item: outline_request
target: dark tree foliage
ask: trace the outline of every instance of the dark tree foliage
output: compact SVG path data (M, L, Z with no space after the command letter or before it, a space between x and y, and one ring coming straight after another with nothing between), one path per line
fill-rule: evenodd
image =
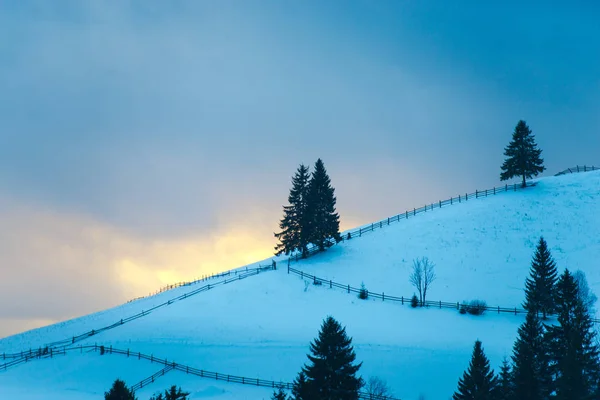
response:
M506 358L504 358L502 364L500 372L497 379L498 383L496 389L495 400L514 400L514 388L512 375L509 362Z
M548 326L547 339L549 343L551 361L550 366L554 381L557 400L585 400L596 398L599 382L600 371L598 358L599 352L596 343L596 336L591 318L586 307L578 295L578 286L568 269L560 277L556 286L558 325Z
M538 245L531 264L530 275L527 279L525 285L525 299L524 308L529 311L536 312L542 312L544 318L555 311L555 300L554 291L557 278L557 269L546 242L543 237L540 237Z
M352 339L347 336L345 329L333 317L329 317L324 320L318 336L310 346L309 365L304 366L301 373L295 383L293 394L300 393L302 397L294 397L295 400L358 400L359 391L364 384L364 380L356 375L362 364L354 364L356 357L351 343ZM298 383L304 374L306 380L302 383Z
M453 395L453 400L494 400L497 384L497 379L483 350L481 341L477 340L475 343L471 361L468 368L464 373L462 378L459 379L457 391Z
M293 400L308 400L312 399L309 386L307 383L307 377L303 370L301 371L296 378L293 383L292 390L292 396L291 396Z
M523 177L522 186L526 187L526 179L537 175L545 170L541 156L542 151L537 146L535 142L535 138L525 121L520 120L516 126L512 136L512 140L505 149L504 154L507 157L501 167L502 171L500 177L503 182L514 177Z
M520 327L518 331L518 336L513 348L513 371L512 375L513 379L514 391L516 399L544 400L548 398L551 392L552 386L551 378L548 365L549 360L548 355L548 350L544 340L544 328L537 316L534 312L529 311L524 322Z
M301 164L292 179L292 187L288 199L288 205L283 207L284 211L284 215L280 223L281 232L274 234L279 241L275 248L276 256L284 253L287 255L296 250L302 251L303 256L306 256L310 233L310 217L308 211L308 194L309 168Z
M271 400L287 400L287 396L285 392L284 392L282 388L279 388L275 391L274 391L271 397Z
M339 231L339 216L336 211L336 197L328 175L322 160L318 159L315 164L311 179L309 183L308 196L309 199L308 204L312 225L310 231L310 242L316 245L322 251L333 244L331 238L337 242L341 241L341 237Z
M162 393L157 396L153 396L150 400L187 400L190 393L188 392L183 392L181 388L178 388L174 385L169 388L169 390L165 390L164 395Z
M126 386L125 382L119 379L116 379L113 384L111 388L108 392L105 392L104 396L105 400L138 400L135 396L133 391L132 391Z

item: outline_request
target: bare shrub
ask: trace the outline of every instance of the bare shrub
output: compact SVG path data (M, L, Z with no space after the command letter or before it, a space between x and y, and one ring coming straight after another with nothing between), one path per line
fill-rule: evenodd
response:
M597 300L597 296L590 290L584 271L578 270L573 274L574 279L577 283L578 287L578 296L579 298L585 306L589 314L593 316L595 313L595 304Z
M425 305L427 292L432 282L437 278L434 269L434 264L426 257L421 257L423 258L413 260L413 269L409 279L410 283L415 287L419 295L419 303L421 306Z
M469 314L474 315L483 315L487 308L487 304L485 301L481 300L471 300L466 308L466 310Z
M367 383L366 392L370 395L372 399L377 400L382 400L391 399L392 395L391 391L385 381L378 377L370 377Z

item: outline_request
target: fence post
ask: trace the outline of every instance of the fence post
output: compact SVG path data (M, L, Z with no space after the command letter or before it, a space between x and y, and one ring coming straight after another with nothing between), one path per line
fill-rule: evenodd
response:
M439 304L440 310L442 307L442 303L440 299Z
M442 206L442 203L440 199L439 204L439 208L443 207Z
M372 222L371 231L375 230L374 229L374 225Z
M330 279L330 288L332 288L332 282Z
M500 314L500 308L498 305L498 314Z
M424 208L425 212L427 211L427 207L426 203Z
M414 208L413 213L414 216L416 216L416 208Z
M408 219L408 211L406 211L406 217L404 218Z
M517 315L517 310L515 306L515 315Z
M349 294L350 292L350 286L348 283L348 290L347 288Z
M577 172L581 172L579 170L579 166L576 166L577 170Z
M403 295L401 298L401 304L404 305Z
M494 196L496 193L496 189L494 186L493 191Z
M459 195L459 203L461 203L461 195Z
M586 165L584 165L584 172L587 172L586 167Z
M475 195L476 193L476 200L478 197L478 191L477 189Z
M457 310L459 310L459 302L457 302Z
M505 189L505 191L508 191L508 184L506 184Z
M468 193L466 193L465 198L465 200L468 200Z
M451 196L450 200L451 206L453 203L453 199Z
M386 300L385 299L385 295L383 291L382 293L382 301Z
M382 221L380 221L379 226L380 224L380 228L382 228ZM389 224L389 217L388 219L388 226Z
M387 222L388 226L390 223L390 219L388 216Z

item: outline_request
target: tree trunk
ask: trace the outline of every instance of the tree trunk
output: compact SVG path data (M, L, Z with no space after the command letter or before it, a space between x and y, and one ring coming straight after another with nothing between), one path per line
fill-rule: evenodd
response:
M522 187L525 188L526 186L526 178L524 174L523 176Z

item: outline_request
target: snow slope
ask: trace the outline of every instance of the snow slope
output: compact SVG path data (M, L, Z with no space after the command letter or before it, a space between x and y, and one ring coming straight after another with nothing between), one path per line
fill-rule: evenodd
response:
M497 367L503 357L509 355L522 316L490 313L480 317L464 316L452 310L415 309L395 303L372 300L363 301L340 290L306 284L299 276L290 275L281 263L279 269L215 288L157 310L151 314L90 338L78 344L100 344L145 353L209 371L286 382L292 381L306 358L309 343L317 333L323 318L331 314L343 323L353 338L363 377L376 375L388 381L397 397L416 400L421 393L428 399L448 399L455 388L457 380L467 365L475 339L481 339L492 364ZM522 289L536 242L541 234L546 238L560 268L581 269L586 272L591 288L598 293L600 286L600 272L596 267L600 249L600 172L540 179L535 187L438 209L342 243L317 256L293 264L294 268L357 287L363 280L369 290L394 295L412 296L408 275L413 258L426 256L436 263L437 279L431 287L429 299L453 302L476 298L487 300L489 305L519 306L523 299ZM131 385L160 370L163 366L122 356L72 352L49 359L35 360L0 373L0 398L11 396L27 399L67 398L88 399L99 398L117 376ZM0 340L0 353L23 350L109 324L193 289L183 287L105 311ZM139 399L146 399L155 391L176 383L192 393L192 398L221 399L269 399L271 389L197 378L173 371L137 392Z

